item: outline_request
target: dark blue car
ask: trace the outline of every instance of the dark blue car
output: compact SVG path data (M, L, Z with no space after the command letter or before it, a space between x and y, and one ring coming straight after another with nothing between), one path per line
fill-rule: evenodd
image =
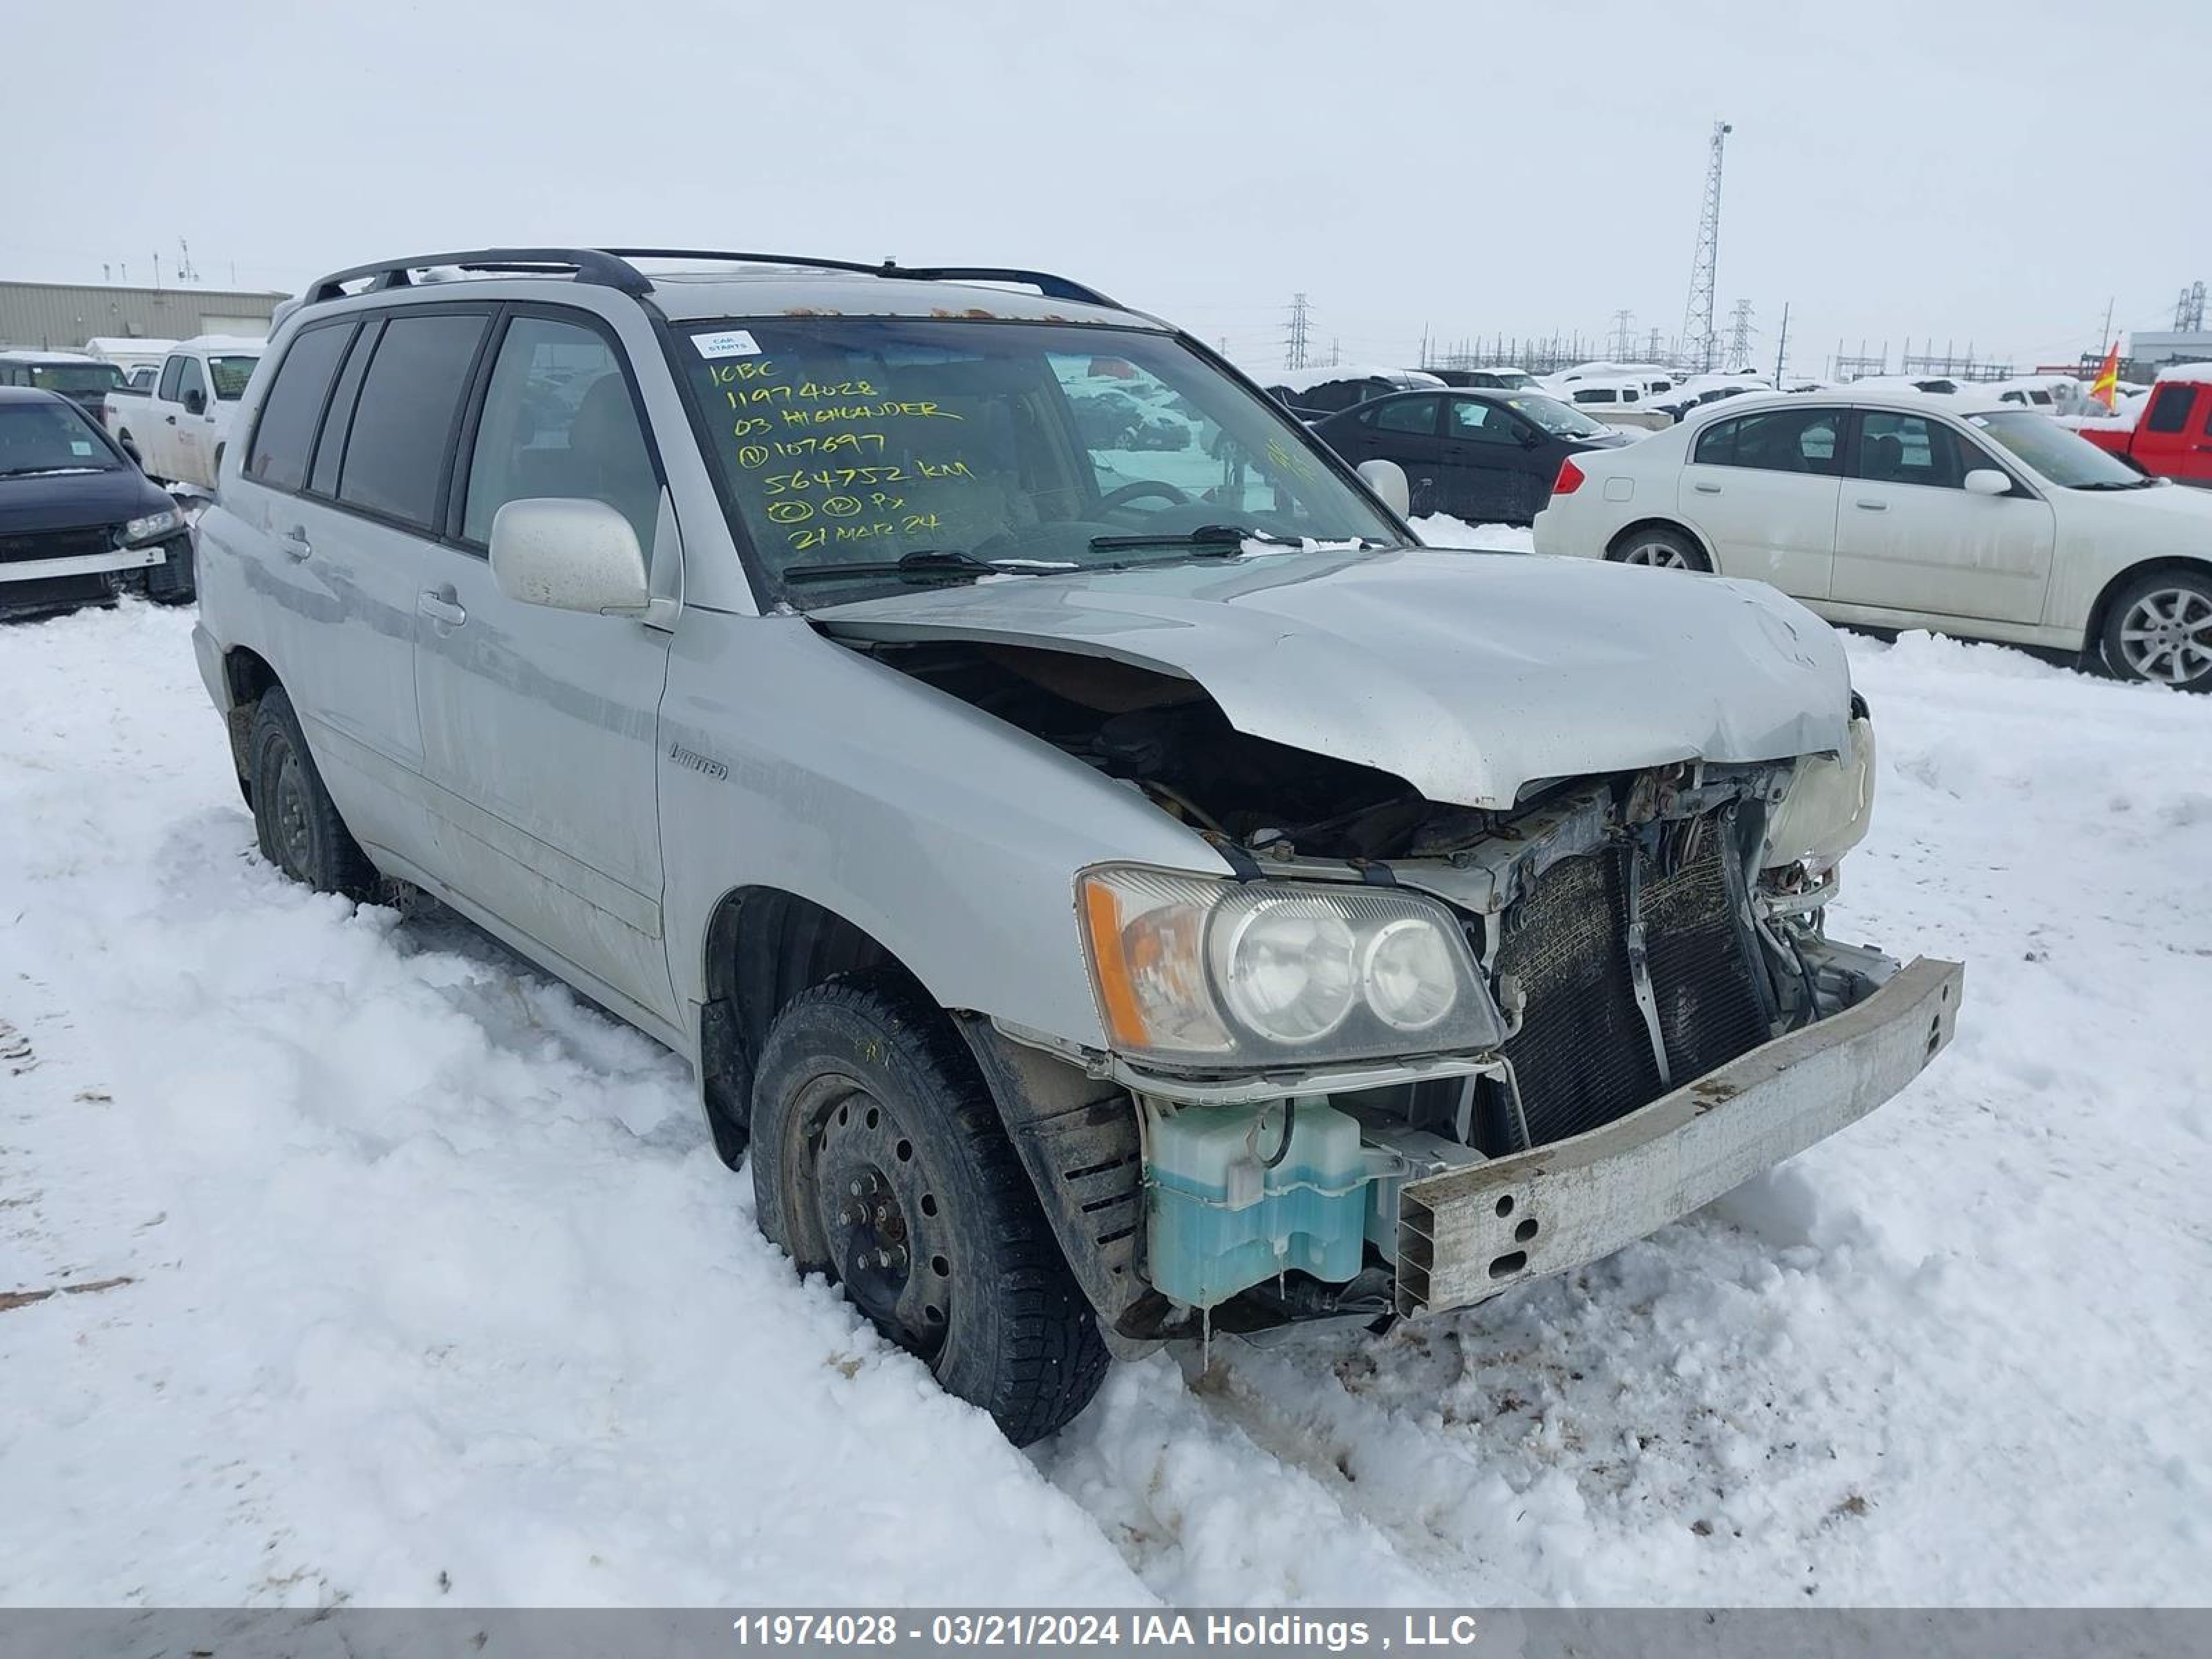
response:
M191 529L171 497L148 480L131 459L73 402L50 391L0 386L0 614L15 615L105 603L132 592L179 604L195 594Z
M1576 453L1625 445L1630 437L1540 392L1452 388L1441 391L1410 391L1379 397L1313 423L1315 433L1353 465L1372 459L1393 460L1407 472L1413 514L1449 513L1469 522L1529 523L1547 502L1561 462Z

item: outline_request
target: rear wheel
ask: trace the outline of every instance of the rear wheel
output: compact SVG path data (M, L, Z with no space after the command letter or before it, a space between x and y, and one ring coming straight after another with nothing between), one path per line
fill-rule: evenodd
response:
M779 1016L765 1046L755 1082L750 1158L759 1226L805 1271L825 1273L888 1338L924 1360L947 1391L984 1408L1017 1446L1054 1432L1079 1413L1100 1386L1109 1360L1092 1313L1069 1272L972 1058L930 1001L900 976L869 973L842 976L801 994Z
M2212 577L2195 570L2176 569L2148 573L2118 594L2106 616L2102 644L2106 665L2118 676L2193 691L2212 691Z
M1714 567L1703 549L1686 533L1662 526L1649 526L1632 531L1607 551L1607 557L1614 562L1709 573Z
M255 712L247 742L252 805L261 854L289 878L320 890L364 899L372 890L376 872L343 823L315 767L287 694L277 687L264 693Z

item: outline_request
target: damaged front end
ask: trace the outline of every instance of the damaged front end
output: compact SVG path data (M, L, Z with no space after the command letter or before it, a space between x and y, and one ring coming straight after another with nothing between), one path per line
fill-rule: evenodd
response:
M1125 1345L1327 1318L1382 1319L1460 1308L1620 1249L1854 1121L1905 1085L1950 1037L1962 970L1829 941L1822 925L1841 858L1867 830L1874 764L1871 726L1856 697L1833 748L1779 761L1686 761L1522 783L1506 807L1441 804L1391 773L1239 731L1196 681L1097 656L943 639L875 647L888 662L1076 756L1203 836L1230 875L1109 864L1081 872L1075 910L1108 1042L1100 1049L1001 1022L972 1021L970 1033L1073 1266L1112 1335Z

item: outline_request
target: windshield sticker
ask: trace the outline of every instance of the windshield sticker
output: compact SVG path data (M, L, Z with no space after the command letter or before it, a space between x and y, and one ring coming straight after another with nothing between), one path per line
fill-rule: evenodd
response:
M89 456L94 453L94 447L88 441L80 440L70 440L70 446L72 454L78 456Z
M702 358L711 360L760 355L761 349L749 331L740 329L694 336L695 344Z

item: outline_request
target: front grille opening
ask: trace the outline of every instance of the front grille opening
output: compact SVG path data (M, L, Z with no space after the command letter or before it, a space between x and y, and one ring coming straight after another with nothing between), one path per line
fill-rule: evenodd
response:
M1666 873L1634 846L1618 846L1562 861L1546 873L1510 913L1497 969L1518 979L1528 996L1523 1028L1504 1051L1514 1066L1532 1146L1541 1146L1589 1132L1649 1103L1664 1091L1644 1015L1638 1005L1627 946L1630 858L1646 858L1641 874L1641 911L1649 973L1672 1084L1680 1087L1765 1042L1771 1033L1732 909L1723 860L1729 840L1717 818L1706 821L1687 861ZM1503 1085L1486 1081L1477 1115L1479 1149L1493 1156L1523 1149Z

